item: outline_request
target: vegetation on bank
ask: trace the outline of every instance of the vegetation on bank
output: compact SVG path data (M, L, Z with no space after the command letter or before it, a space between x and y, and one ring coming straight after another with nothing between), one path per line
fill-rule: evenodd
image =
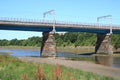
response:
M57 65L55 66L56 65L41 64L37 64L26 62L28 63L24 62L23 62L14 57L2 55L0 55L0 80L115 80L115 79L108 77L106 77L95 74L89 72L85 72L77 69L65 68L67 67Z
M55 35L57 46L65 46L63 47L68 46L76 46L74 47L81 46L95 46L97 37L95 33L76 32L67 32L69 33L65 33L64 35L61 35L57 33ZM0 46L17 46L15 45L20 46L39 46L37 47L41 46L42 41L42 37L32 36L34 37L27 38L29 39L17 40L19 39L5 40L7 39L0 40ZM112 45L116 48L120 47L120 35L117 34L113 34L112 37Z

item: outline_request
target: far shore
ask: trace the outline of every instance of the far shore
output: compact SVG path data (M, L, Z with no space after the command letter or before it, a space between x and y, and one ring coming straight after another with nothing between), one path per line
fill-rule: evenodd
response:
M0 52L0 55L9 55L14 53L6 52Z
M61 52L72 53L80 54L87 53L94 53L94 46L81 46L77 47L71 46L68 46L64 47L57 47L57 52ZM40 47L30 46L0 46L0 49L12 49L25 50L40 50Z
M40 47L30 46L0 46L0 49L12 49L25 50L40 50Z
M57 52L62 52L69 53L82 54L94 54L95 50L95 46L80 46L76 47L72 46L68 46L64 47L57 47ZM32 46L0 46L0 49L12 49L25 50L40 50L40 47ZM119 47L116 51L114 48L114 53L116 54L120 54L120 49Z

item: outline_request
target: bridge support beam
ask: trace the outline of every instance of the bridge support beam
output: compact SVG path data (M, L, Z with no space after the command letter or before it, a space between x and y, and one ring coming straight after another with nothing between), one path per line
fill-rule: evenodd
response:
M55 57L56 55L56 44L54 34L53 32L43 32L43 38L41 50L41 56L44 57Z
M97 34L97 40L95 49L95 53L102 53L109 54L113 54L113 52L112 48L113 48L111 44L111 34Z

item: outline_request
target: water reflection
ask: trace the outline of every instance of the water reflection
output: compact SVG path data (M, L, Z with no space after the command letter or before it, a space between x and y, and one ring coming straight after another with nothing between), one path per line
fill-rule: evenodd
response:
M96 63L101 64L107 66L112 66L113 64L113 59L114 61L113 56L109 55L103 55L105 56L101 55L99 56L95 56Z
M120 68L120 57L119 56L115 56L117 57L114 57L114 59L112 67L115 67Z
M64 53L59 52L55 55L57 55L57 57L65 57L80 58L84 58L89 59L87 58L92 58L96 60L96 64L97 63L108 66L120 68L120 56L115 56L117 57L109 55L101 56L96 56L88 54L87 55L83 54L78 55L80 54L66 53L62 52ZM14 49L16 50L12 49L0 49L0 52L3 52L8 53L6 52L10 53L14 53L12 54L9 55L16 56L29 56L40 57L40 51L38 50L18 50Z

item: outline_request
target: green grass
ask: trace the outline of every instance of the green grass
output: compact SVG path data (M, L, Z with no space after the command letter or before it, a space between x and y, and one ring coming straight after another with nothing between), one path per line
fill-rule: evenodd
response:
M33 50L39 50L40 48L41 47L29 46L0 46L1 49L20 49L24 50L28 49Z
M85 72L77 69L67 68L63 66L60 66L60 69L59 66L57 71L55 71L57 67L55 65L43 64L37 64L33 63L23 62L14 57L4 55L0 55L0 80L41 80L39 79L38 79L38 75L41 76L38 74L40 71L41 70L37 70L40 68L46 76L48 80L54 80L52 79L53 77L52 73L53 74L58 74L55 72L60 72L62 76L61 75L62 80L116 80L112 78L111 78L98 75L88 72ZM26 75L26 79L25 77ZM43 80L45 80L44 78ZM56 78L55 80L57 80Z

